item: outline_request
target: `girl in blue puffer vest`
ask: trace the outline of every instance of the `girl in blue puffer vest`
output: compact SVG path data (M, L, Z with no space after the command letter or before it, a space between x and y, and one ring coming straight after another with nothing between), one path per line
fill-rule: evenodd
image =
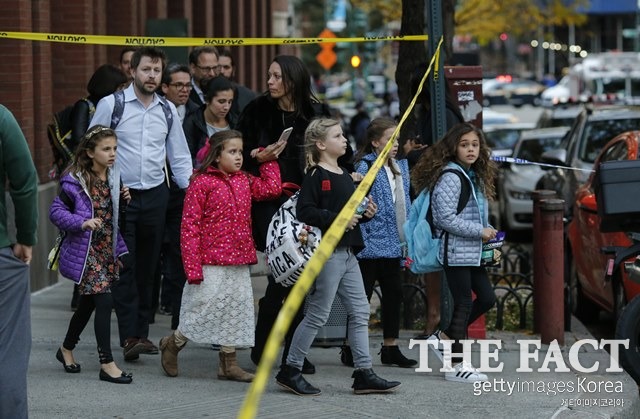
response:
M494 179L496 171L495 165L490 158L490 153L483 132L470 123L462 123L452 127L441 140L426 150L412 171L412 182L417 194L426 188L432 191L431 205L436 236L443 234L439 255L454 302L451 321L445 333L452 340L453 368L445 373L445 380L463 382L487 381L487 376L462 359L462 345L459 341L466 338L468 325L490 309L495 304L495 295L485 267L481 265L482 243L495 238L497 231L488 224L488 199L493 199L495 195ZM465 207L457 214L457 207L462 190L462 181L469 181L471 188L471 194ZM444 168L460 171L463 176L448 172L441 173ZM472 302L472 290L477 296Z
M383 342L380 354L382 363L388 365L396 365L407 368L417 365L416 360L406 358L400 351L396 341L399 336L400 314L402 299L402 270L404 234L402 227L406 219L410 205L409 190L409 170L407 160L395 160L398 149L398 141L394 138L394 144L383 167L377 174L369 194L378 206L378 213L368 222L361 225L362 234L365 245L364 249L357 254L367 297L370 301L376 281L380 284L382 308ZM376 118L369 125L366 131L362 149L357 154L361 156L355 170L364 176L392 136L397 126L396 122L389 118Z
M101 367L99 375L100 380L116 383L128 383L132 381L131 375L124 372L117 367L112 357L110 341L110 328L112 307L111 284L118 279L121 266L120 258L127 253L126 245L118 230L118 215L121 195L127 202L130 198L128 188L121 188L118 172L113 168L116 154L116 134L112 129L97 125L85 134L78 147L72 163L60 180L61 191L51 204L49 216L53 224L66 234L61 246L59 268L61 275L72 280L79 285L80 298L77 309L70 321L67 333L62 346L57 350L56 357L67 373L80 373L81 367L75 361L72 352L95 308L95 330Z

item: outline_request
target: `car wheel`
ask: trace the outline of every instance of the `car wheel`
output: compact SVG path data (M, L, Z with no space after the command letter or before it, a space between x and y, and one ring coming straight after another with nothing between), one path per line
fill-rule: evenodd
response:
M585 297L582 291L574 261L572 258L570 262L569 279L568 277L569 299L572 313L582 321L585 323L592 323L597 320L599 313L599 308L592 302Z
M640 349L639 345L640 341L640 296L636 296L622 311L616 328L615 339L629 339L629 349L621 348L620 355L620 361L622 366L636 382L640 384Z

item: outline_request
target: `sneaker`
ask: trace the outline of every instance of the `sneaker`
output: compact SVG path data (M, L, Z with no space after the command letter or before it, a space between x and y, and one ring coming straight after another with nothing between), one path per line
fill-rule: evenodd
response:
M437 330L426 338L427 341L436 341L438 345L429 345L429 348L440 361L440 362L444 362L444 345L441 341L441 336L440 338L441 330Z
M158 347L152 343L149 339L145 338L143 338L139 339L139 341L143 346L143 350L139 353L146 354L158 354L159 352Z
M480 372L469 363L464 361L454 366L452 371L445 373L445 380L449 381L470 383L478 381L488 381L488 376Z

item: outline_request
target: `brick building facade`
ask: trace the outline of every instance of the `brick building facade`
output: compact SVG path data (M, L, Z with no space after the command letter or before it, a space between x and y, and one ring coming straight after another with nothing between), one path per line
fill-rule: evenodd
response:
M186 21L186 36L215 38L238 37L258 38L273 37L287 37L288 0L36 0L3 0L0 18L0 31L131 36L146 36L149 19L181 19ZM96 68L105 63L118 64L121 46L87 45L5 39L0 38L0 102L13 111L29 143L40 179L40 227L32 265L32 290L38 289L55 282L58 276L46 270L46 255L55 238L56 232L48 221L48 207L56 192L56 185L48 177L52 157L46 134L46 127L54 113L86 95L86 84ZM267 69L273 57L282 53L295 54L294 46L245 46L232 49L238 68L238 81L257 91L265 91Z

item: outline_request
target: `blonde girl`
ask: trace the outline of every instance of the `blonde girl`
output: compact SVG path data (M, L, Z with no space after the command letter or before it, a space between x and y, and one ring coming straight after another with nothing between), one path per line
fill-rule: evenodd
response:
M308 308L304 318L295 331L287 358L276 377L277 384L299 395L318 395L322 391L305 380L301 373L305 358L318 331L327 321L334 298L338 295L348 312L348 338L353 350L355 370L352 376L354 392L358 394L391 392L401 384L394 381L390 382L379 377L373 372L369 348L368 331L369 307L355 253L364 246L359 226L360 221L365 221L375 216L377 205L370 200L363 215L352 215L345 232L332 255L327 261L307 296ZM339 122L334 119L321 118L311 121L305 132L307 171L303 180L297 206L297 217L301 222L319 227L325 233L355 189L351 175L338 164L338 158L345 154L348 145Z

